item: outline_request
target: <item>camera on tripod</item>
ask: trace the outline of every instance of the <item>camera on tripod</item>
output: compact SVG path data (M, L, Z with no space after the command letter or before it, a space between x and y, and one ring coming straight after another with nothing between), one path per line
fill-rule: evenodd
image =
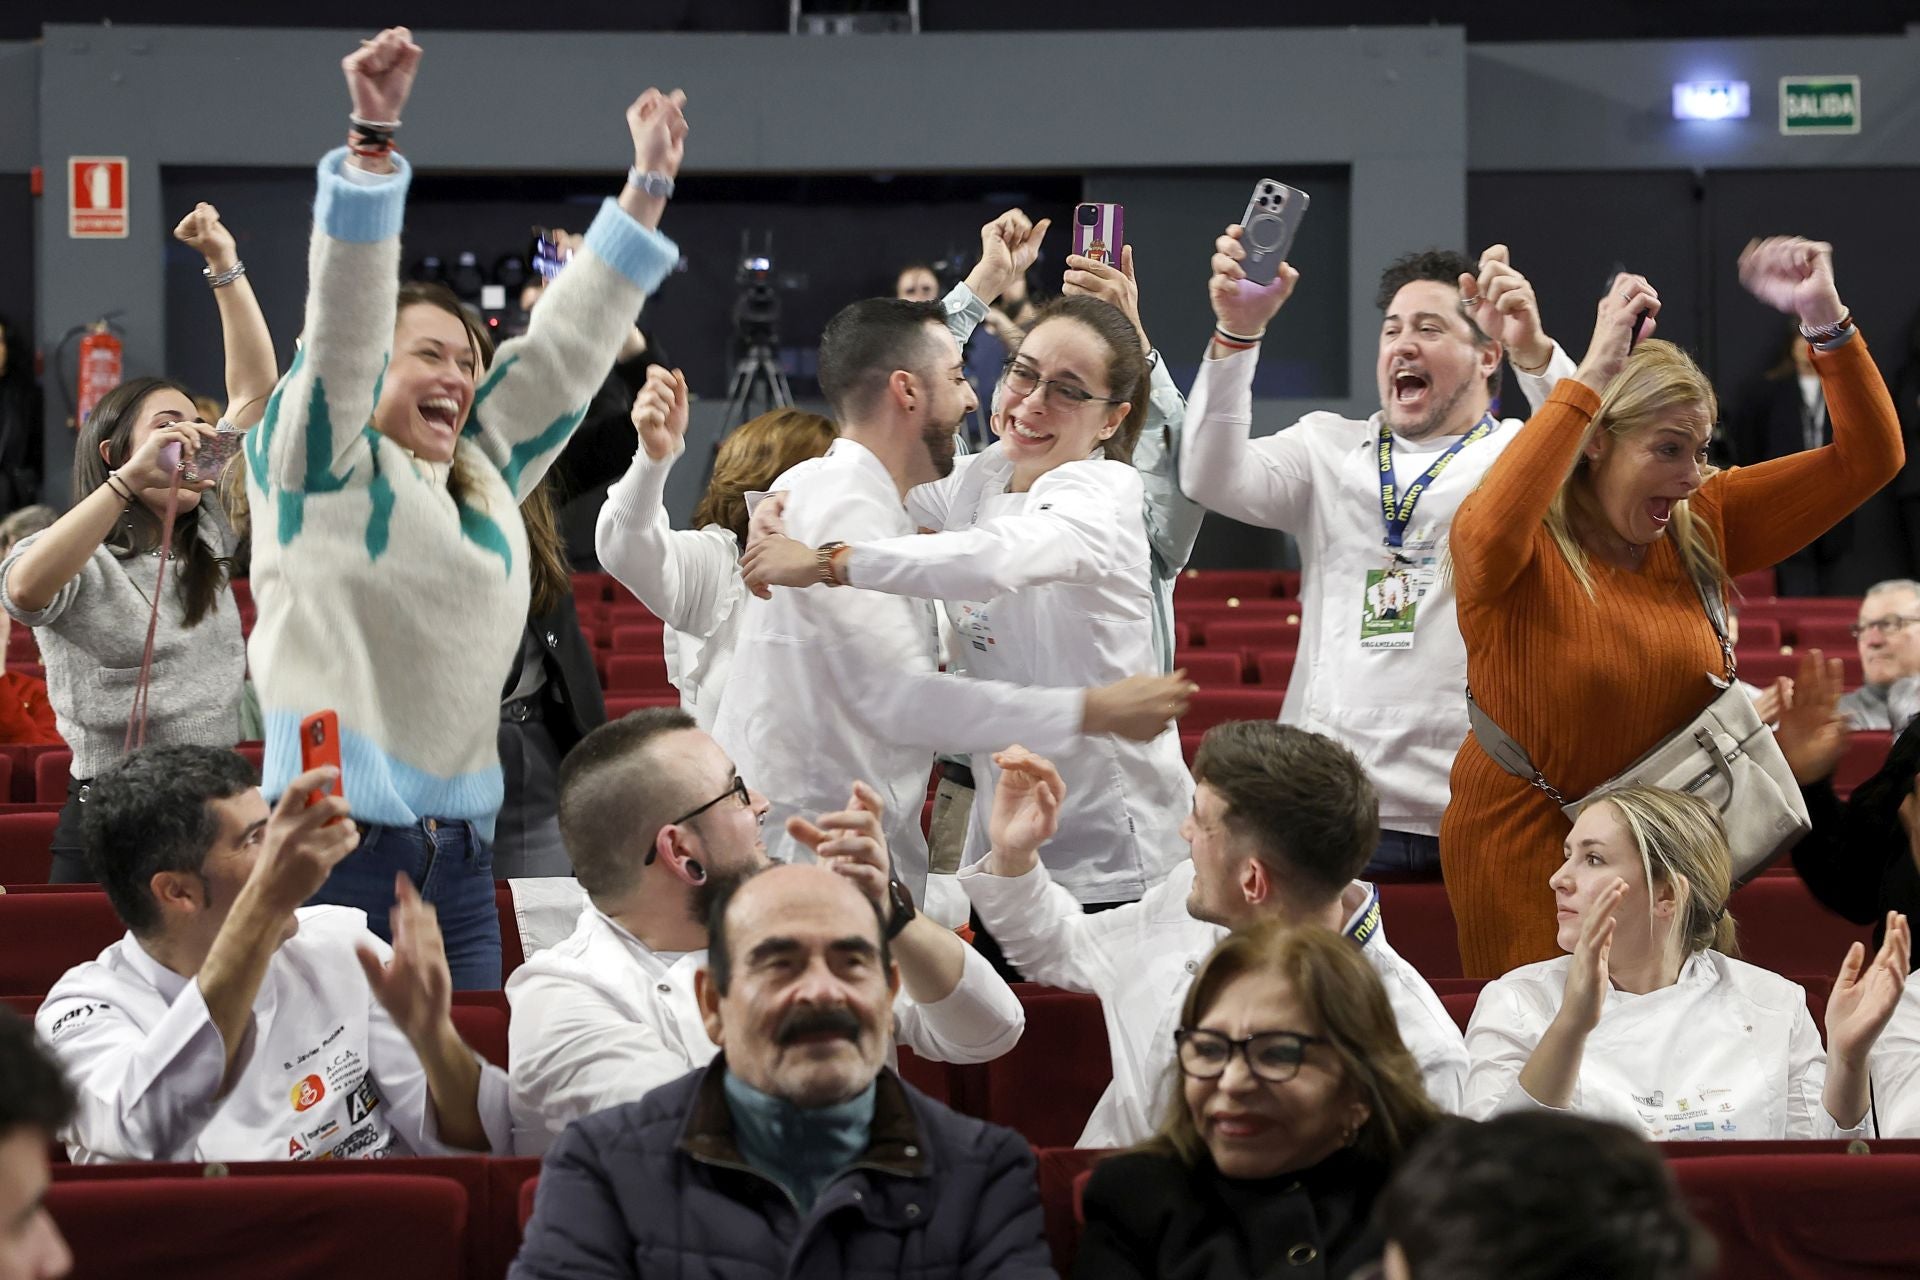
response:
M750 232L742 230L740 260L735 274L738 291L732 311L734 358L724 419L729 428L754 416L756 404L767 410L792 406L793 400L786 376L780 365L778 328L781 315L780 289L800 287L794 279L777 277L773 268L772 231L766 232L761 252L753 251Z
M746 248L747 233L743 232L743 252L736 273L736 284L739 290L733 307L733 321L736 338L746 346L761 344L777 347L781 305L777 285L773 276L770 231L765 253L754 254Z

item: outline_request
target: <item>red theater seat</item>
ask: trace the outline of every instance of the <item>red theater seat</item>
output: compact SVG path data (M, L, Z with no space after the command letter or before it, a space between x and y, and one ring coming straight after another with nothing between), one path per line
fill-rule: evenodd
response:
M524 948L510 887L506 881L496 881L495 887L496 905L501 937L502 967L502 984L525 960Z
M58 819L57 811L0 814L0 884L8 885L44 883L50 871L51 842Z
M43 995L71 967L93 958L126 933L103 892L95 891L0 894L0 995Z
M618 719L634 711L650 707L673 707L681 705L678 692L670 690L662 693L646 695L610 695L604 700L609 720Z
M1920 1198L1920 1156L1878 1153L1868 1156L1822 1154L1699 1156L1672 1161L1671 1167L1689 1207L1718 1240L1721 1255L1718 1276L1730 1280L1758 1277L1909 1277L1920 1274L1920 1236L1896 1224L1909 1221L1912 1207Z
M518 1199L518 1225L523 1235L527 1225L533 1215L538 1187L538 1176L525 1180L520 1189Z
M72 756L70 749L62 747L43 753L34 761L34 800L39 803L64 803L68 795Z
M986 1065L985 1118L1014 1129L1036 1146L1073 1146L1095 1106L1111 1079L1111 1058L1099 999L1093 995L1066 992L1030 984L1014 986L1027 1013L1026 1029L1012 1051Z
M1776 589L1776 576L1774 568L1766 568L1739 575L1734 581L1734 587L1741 597L1769 598L1774 596Z
M1467 1028L1478 999L1478 992L1456 992L1440 994L1440 1000L1448 1013L1463 1033Z
M1297 649L1289 648L1261 650L1252 655L1255 672L1255 682L1263 686L1284 689L1288 686L1297 658Z
M673 690L668 676L663 653L623 653L616 650L608 664L607 692L628 694L647 694Z
M664 653L664 630L660 625L620 625L611 630L611 648L614 654Z
M253 767L257 778L262 774L264 762L264 741L248 741L237 744L234 748L235 752L248 761Z
M37 783L35 763L43 755L54 753L67 753L70 759L70 750L63 744L0 745L0 753L11 760L11 791L8 797L12 803L37 803ZM56 802L63 803L66 797L64 781ZM16 628L17 635L22 629Z
M1175 651L1174 667L1185 671L1189 679L1202 686L1239 686L1243 680L1243 662L1240 652L1233 650L1206 650L1195 649Z
M1261 618L1251 619L1235 618L1230 620L1213 620L1204 622L1201 627L1205 647L1209 649L1276 650L1298 647L1300 631L1298 623L1281 618Z
M1085 1180L1096 1163L1112 1152L1102 1149L1067 1148L1036 1148L1037 1181L1045 1219L1045 1231L1056 1270L1062 1276L1072 1276L1083 1220L1080 1199Z
M1846 616L1802 616L1794 625L1795 644L1799 649L1820 648L1830 657L1858 653L1858 640L1850 633L1856 619Z
M1186 570L1177 581L1175 596L1176 604L1202 600L1223 600L1229 598L1270 598L1285 594L1286 576L1283 571L1261 570Z
M1852 924L1821 906L1798 878L1761 876L1734 892L1727 907L1737 923L1742 959L1784 975L1836 974L1852 940L1870 941L1872 927Z
M1743 615L1738 621L1739 645L1742 650L1750 649L1758 651L1772 650L1777 651L1784 642L1781 625L1777 619L1757 617L1751 619Z
M272 1176L233 1178L168 1177L61 1181L50 1187L46 1203L73 1251L75 1276L137 1276L144 1280L202 1280L206 1277L271 1276L281 1280L421 1280L425 1277L457 1277L466 1273L469 1196L459 1181L445 1178L369 1174L353 1177Z
M1380 885L1384 927L1390 946L1431 981L1440 978L1459 979L1463 973L1454 921L1444 885L1437 883L1399 883Z
M452 1007L451 1016L455 1028L467 1045L488 1061L504 1070L508 1069L508 1036L509 1016L505 1010L488 1004L459 1002Z
M1179 721L1181 732L1187 733L1209 729L1218 724L1238 720L1277 720L1284 701L1284 690L1261 687L1243 686L1236 688L1200 689L1194 696L1187 712Z

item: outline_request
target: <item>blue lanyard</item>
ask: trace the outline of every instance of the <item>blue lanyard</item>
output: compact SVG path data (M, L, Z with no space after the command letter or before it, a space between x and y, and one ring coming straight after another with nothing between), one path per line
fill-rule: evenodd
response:
M1442 473L1463 448L1491 434L1497 425L1490 412L1466 435L1447 448L1403 494L1399 493L1395 479L1392 457L1392 432L1383 420L1379 428L1378 457L1381 476L1381 493L1387 545L1395 550L1402 546L1404 535L1422 494Z

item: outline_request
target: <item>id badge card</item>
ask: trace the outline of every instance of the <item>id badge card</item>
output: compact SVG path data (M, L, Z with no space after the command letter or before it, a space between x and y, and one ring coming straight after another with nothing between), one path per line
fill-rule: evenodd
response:
M1413 648L1416 617L1420 592L1410 568L1395 566L1366 571L1361 603L1360 645L1363 650L1400 650Z

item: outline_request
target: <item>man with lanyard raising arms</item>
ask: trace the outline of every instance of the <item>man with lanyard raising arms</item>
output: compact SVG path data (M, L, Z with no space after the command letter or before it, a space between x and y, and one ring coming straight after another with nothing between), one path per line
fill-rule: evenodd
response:
M1543 330L1533 288L1495 244L1475 264L1457 253L1433 250L1401 257L1384 271L1377 301L1383 313L1376 372L1382 409L1363 422L1328 412L1313 412L1279 433L1251 440L1252 387L1262 334L1299 279L1287 263L1270 286L1246 280L1238 225L1217 240L1208 292L1218 322L1190 396L1179 470L1185 494L1212 510L1250 524L1287 531L1299 540L1303 568L1300 646L1280 720L1333 736L1356 753L1379 791L1381 841L1363 876L1439 877L1438 829L1454 755L1467 732L1465 658L1450 584L1442 570L1448 527L1459 504L1523 424L1494 417L1503 355L1512 365L1527 399L1539 404L1576 365Z

